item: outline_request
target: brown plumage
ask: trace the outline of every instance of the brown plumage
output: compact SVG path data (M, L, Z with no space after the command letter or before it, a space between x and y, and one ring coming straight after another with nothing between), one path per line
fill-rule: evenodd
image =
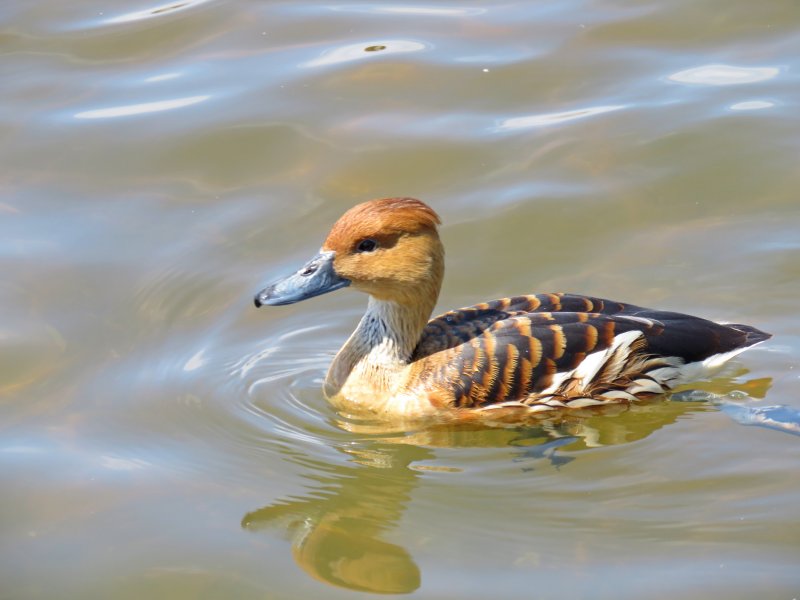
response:
M440 217L421 201L409 198L391 198L366 202L351 209L336 222L323 245L321 253L299 271L265 289L256 297L256 305L289 303L349 285L370 295L367 313L334 360L326 379L325 391L337 407L389 417L471 413L524 415L541 411L627 401L662 393L675 385L702 376L739 352L772 336L747 325L722 325L697 317L574 294L543 294L506 298L452 311L428 321L438 296L444 271L444 252L436 230Z

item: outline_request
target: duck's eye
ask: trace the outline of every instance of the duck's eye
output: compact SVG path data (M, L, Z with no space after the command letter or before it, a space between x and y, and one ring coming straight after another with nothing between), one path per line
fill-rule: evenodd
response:
M358 243L357 248L356 246L356 251L360 253L363 252L371 252L375 250L378 246L378 244L375 240L371 239L364 239Z

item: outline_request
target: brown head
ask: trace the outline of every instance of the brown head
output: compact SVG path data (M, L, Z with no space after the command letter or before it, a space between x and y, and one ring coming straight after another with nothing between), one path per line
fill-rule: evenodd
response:
M438 215L423 202L410 198L386 198L366 202L351 208L335 223L323 244L321 252L296 273L268 287L256 296L256 305L269 304L287 304L350 285L378 299L405 304L419 303L422 298L427 302L437 297L444 271L443 248L437 233Z

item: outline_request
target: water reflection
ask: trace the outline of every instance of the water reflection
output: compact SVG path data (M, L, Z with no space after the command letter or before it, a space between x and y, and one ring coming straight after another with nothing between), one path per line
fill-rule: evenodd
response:
M764 399L772 383L772 378L751 379L743 384L737 385L733 379L725 380L712 391L702 382L689 389L672 394L672 401L687 401L691 402L702 401L719 408L722 412L741 425L762 427L800 436L800 410L787 405L755 405L746 402L751 399Z
M148 77L143 80L148 83L152 83L174 79L175 79L181 76L181 73L177 72L170 72Z
M144 10L131 12L104 20L106 24L116 24L132 22L172 13L199 5L211 1L209 0L183 0L179 1L160 5Z
M779 73L779 69L775 67L743 67L719 64L714 64L688 69L672 74L668 78L673 81L683 83L722 86L759 82L775 78Z
M411 463L432 458L431 451L421 447L376 443L367 448L342 447L338 449L351 459L349 464L335 467L310 461L307 457L294 457L298 463L314 465L318 473L309 476L318 483L304 496L282 500L246 514L241 522L244 528L254 531L270 527L284 528L291 538L293 556L296 562L307 574L326 583L355 590L383 593L408 593L418 589L421 580L420 571L410 554L403 548L382 539L383 534L397 524L408 503L411 490L416 487L420 473L410 468Z
M774 102L759 100L754 100L752 101L746 101L737 103L730 106L731 110L736 110L740 111L745 110L757 110L774 107L775 103Z
M208 95L195 96L128 105L97 109L80 112L73 115L78 119L99 119L112 118L159 112L181 108L202 102L211 97Z
M354 44L350 44L325 52L317 58L299 66L304 67L314 67L325 66L370 58L375 53L370 48L381 48L381 55L389 53L405 53L419 51L426 48L425 44L419 42L407 40L381 40L377 41L367 41Z
M488 9L482 8L459 7L404 6L396 5L383 6L381 5L365 5L352 5L334 6L328 7L332 10L343 12L361 12L378 14L417 15L428 17L459 17L480 15L486 13Z
M553 125L615 111L625 108L625 105L611 105L607 106L599 106L554 113L547 113L511 118L503 120L498 127L499 130L510 130L534 128Z
M289 459L303 469L314 483L302 496L291 496L247 513L242 519L241 526L250 531L277 529L285 531L291 541L294 560L301 569L317 580L339 587L375 593L411 593L421 585L421 571L408 549L385 539L398 524L423 473L461 471L459 467L437 464L436 448L508 448L507 458L491 468L507 468L510 464L519 469L519 476L543 469L560 470L579 458L579 452L602 446L623 444L644 439L654 432L691 414L715 409L704 401L657 401L626 407L616 406L578 416L572 413L528 427L500 429L442 425L400 435L388 429L384 438L364 438L337 444L337 450L347 458L342 464L323 463L295 450L283 449ZM768 379L736 384L732 379L730 386L762 394L769 386ZM339 425L350 430L358 429L376 434L379 425L355 424L349 420L341 420ZM717 389L727 384L717 381Z

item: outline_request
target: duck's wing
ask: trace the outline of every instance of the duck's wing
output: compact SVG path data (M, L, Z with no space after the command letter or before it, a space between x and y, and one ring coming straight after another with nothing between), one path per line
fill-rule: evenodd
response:
M434 318L427 324L414 354L414 360L461 344L480 334L489 327L510 317L531 313L551 313L556 312L612 314L630 314L635 315L638 311L647 310L637 306L583 295L559 293L550 294L523 295L499 299L450 311Z
M678 313L653 310L617 302L581 296L546 294L504 299L447 313L430 322L414 355L414 370L427 388L436 390L439 402L462 407L476 407L494 403L555 401L566 403L589 398L624 399L662 392L689 375L702 376L702 369L689 369L691 365L711 366L771 336L751 327L739 325L721 325L708 320ZM575 310L589 306L606 312Z

